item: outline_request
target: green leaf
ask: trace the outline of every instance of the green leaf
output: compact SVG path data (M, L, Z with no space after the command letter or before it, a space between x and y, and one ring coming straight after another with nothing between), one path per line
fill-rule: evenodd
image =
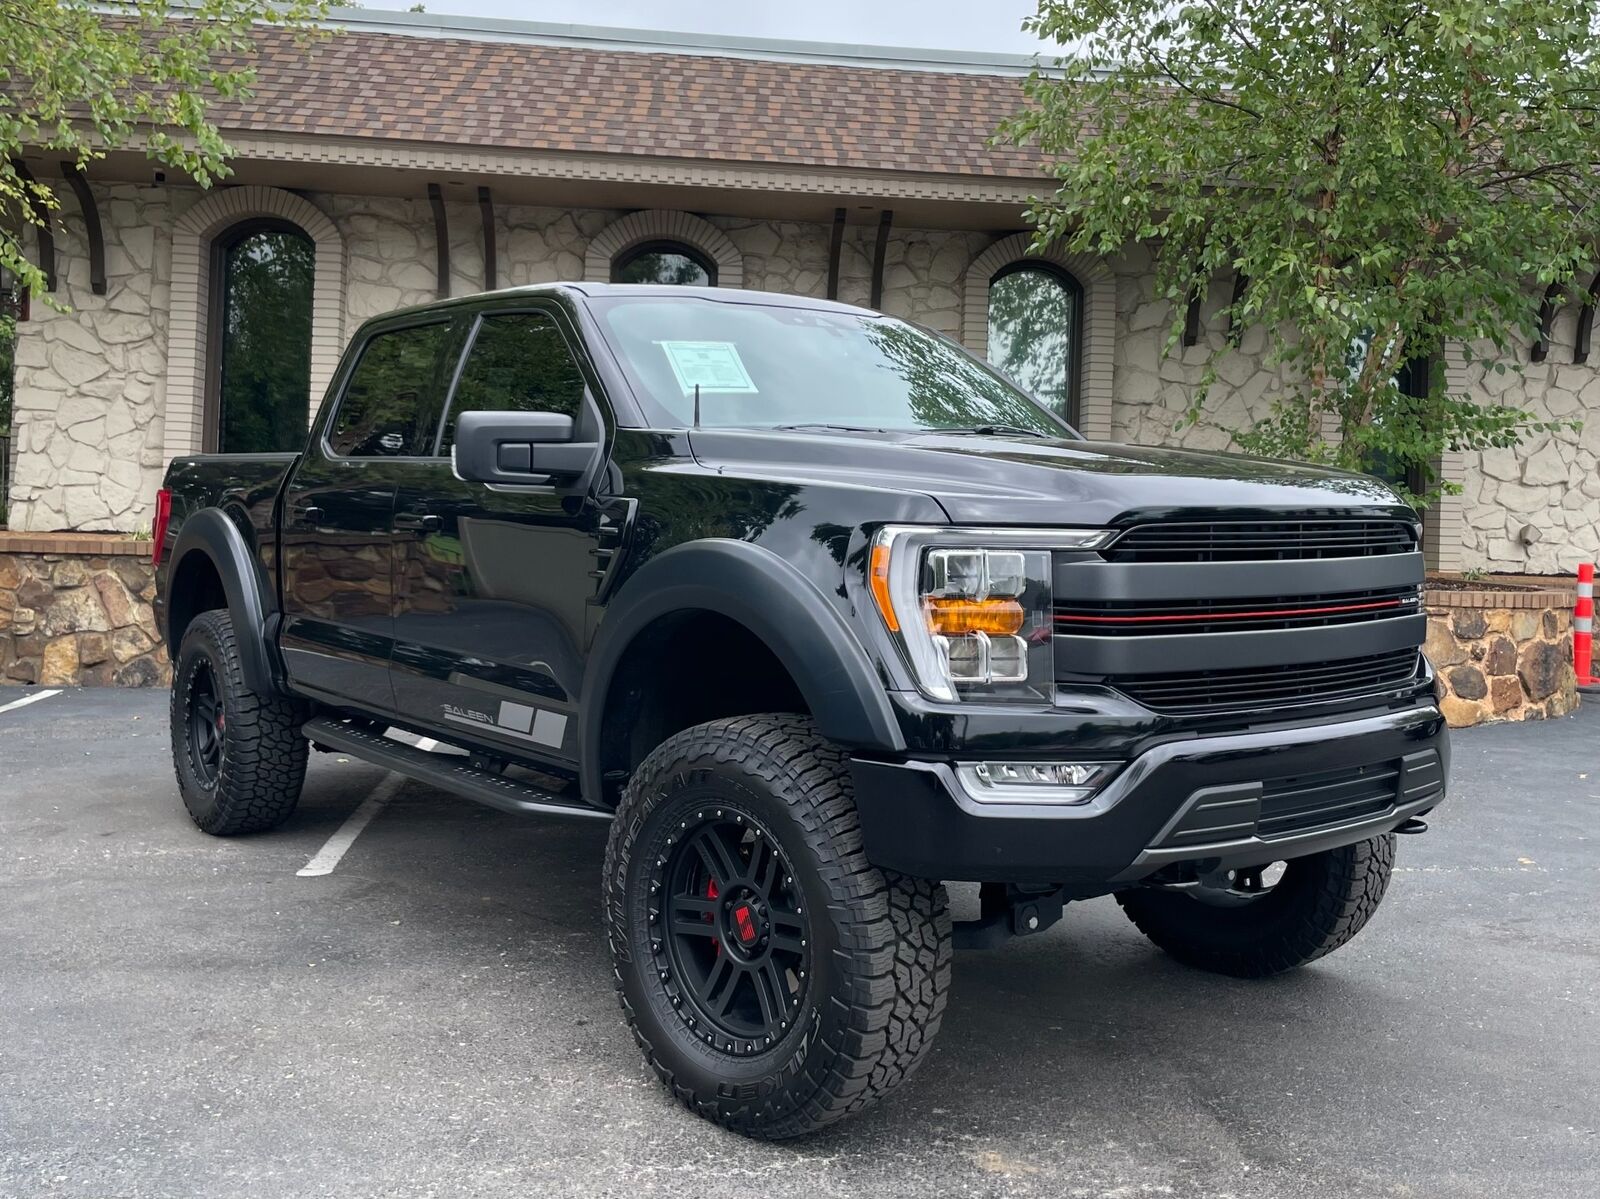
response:
M259 26L290 28L308 42L329 33L317 24L327 11L323 0L194 0L175 10L163 0L133 0L110 6L83 0L0 0L0 189L0 210L33 220L28 198L56 206L52 188L27 189L12 164L26 153L45 151L85 167L115 150L136 149L206 186L228 176L228 149L208 115L216 100L247 98L254 73L247 65ZM26 259L21 234L12 221L0 220L0 270L12 272L31 293L42 293L44 278Z
M1043 0L1031 25L1048 37L1083 48L1084 69L1030 81L1031 110L1002 125L1003 138L1029 137L1053 161L1058 190L1029 208L1042 239L1075 251L1114 255L1136 241L1153 247L1155 296L1187 296L1198 263L1210 274L1230 267L1250 278L1250 288L1232 316L1267 330L1266 361L1284 381L1265 419L1233 436L1244 449L1402 476L1428 471L1441 451L1517 443L1545 426L1531 413L1448 394L1441 363L1446 350L1487 345L1502 356L1533 328L1545 283L1581 287L1595 269L1591 248L1600 241L1600 87L1592 4L1575 0L1294 0L1211 0L1174 7L1166 0ZM1184 397L1196 421L1213 392L1209 377ZM1434 363L1406 389L1394 382L1409 363ZM1447 488L1431 477L1418 500L1433 499ZM1212 351L1211 368L1232 348Z

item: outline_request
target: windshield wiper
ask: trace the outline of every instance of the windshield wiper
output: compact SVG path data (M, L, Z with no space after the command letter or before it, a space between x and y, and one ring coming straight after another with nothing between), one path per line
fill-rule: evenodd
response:
M943 428L929 431L952 434L969 434L991 436L1022 436L1040 438L1051 436L1041 431L1020 426L996 423L987 423L969 427L955 428Z
M1000 436L1021 436L1037 438L1049 438L1050 434L1020 426L997 423L987 423L968 427L887 429L882 427L862 426L834 423L809 422L769 426L775 431L837 431L882 433L887 432L907 433Z
M796 423L771 426L772 429L780 431L804 431L813 430L863 432L886 432L883 428L830 423Z

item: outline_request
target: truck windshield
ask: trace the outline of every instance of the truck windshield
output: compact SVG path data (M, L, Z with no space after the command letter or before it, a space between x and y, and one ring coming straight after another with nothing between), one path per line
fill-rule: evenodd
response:
M671 427L693 425L698 388L700 425L708 427L782 428L793 426L905 431L972 431L1073 438L1077 434L1005 378L943 338L895 318L825 310L654 294L597 297L590 305L652 423Z

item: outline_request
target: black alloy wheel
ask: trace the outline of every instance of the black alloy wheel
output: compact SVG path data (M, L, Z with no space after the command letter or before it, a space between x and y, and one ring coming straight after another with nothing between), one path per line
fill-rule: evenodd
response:
M942 1019L950 978L951 927L944 888L937 882L878 870L865 854L845 751L819 736L810 719L794 714L763 714L714 720L673 734L646 756L629 779L608 840L603 887L615 979L625 1017L646 1059L674 1097L693 1112L746 1135L773 1140L799 1136L862 1110L903 1083L926 1057Z
M186 716L187 748L190 764L196 778L205 789L214 789L221 772L225 741L226 715L218 691L215 673L208 659L198 658L187 677L182 702Z
M253 693L245 682L238 639L227 611L213 610L198 615L185 631L175 659L170 704L171 751L180 792L190 816L201 830L217 836L262 831L284 822L296 808L306 767L307 745L299 730L307 716L303 706L285 697Z
M686 1028L720 1051L741 1056L765 1049L786 1032L806 993L811 938L803 900L790 867L769 831L755 818L712 803L698 811L669 842L652 876L652 892L660 897L657 921L662 935L652 938L655 968Z

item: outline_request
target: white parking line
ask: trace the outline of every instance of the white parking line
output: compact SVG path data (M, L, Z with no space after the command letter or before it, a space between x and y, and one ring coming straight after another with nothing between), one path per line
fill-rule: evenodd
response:
M301 877L323 876L331 873L362 831L393 797L405 780L403 776L392 773L378 785L297 875Z
M47 690L28 695L0 706L0 713L4 713L62 693L60 689L55 690Z

